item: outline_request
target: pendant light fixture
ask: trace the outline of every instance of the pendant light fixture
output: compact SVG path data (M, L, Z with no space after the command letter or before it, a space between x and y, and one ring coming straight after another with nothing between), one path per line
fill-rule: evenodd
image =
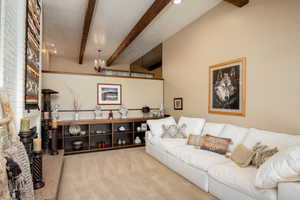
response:
M106 71L105 70L106 64L106 60L102 60L100 57L101 50L99 48L98 53L98 59L97 57L94 61L94 64L95 68L94 66L95 71L100 72Z

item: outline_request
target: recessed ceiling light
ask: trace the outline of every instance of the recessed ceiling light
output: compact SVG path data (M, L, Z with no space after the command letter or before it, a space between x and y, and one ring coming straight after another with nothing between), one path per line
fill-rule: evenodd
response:
M173 3L176 4L181 4L182 2L182 0L173 0Z

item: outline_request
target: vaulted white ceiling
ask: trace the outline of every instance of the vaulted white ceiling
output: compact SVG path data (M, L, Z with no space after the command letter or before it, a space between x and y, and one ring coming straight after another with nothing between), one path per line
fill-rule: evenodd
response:
M97 49L103 50L101 55L102 59L108 59L154 1L155 0L98 0L93 18L84 58L84 62L95 58L97 54ZM130 63L142 56L150 50L198 18L210 9L218 4L222 0L182 0L182 4L177 5L170 3L136 39L131 44L120 56L115 63ZM45 40L47 44L54 43L58 51L58 56L73 58L78 60L85 12L88 4L88 0L44 0L45 12L44 22Z

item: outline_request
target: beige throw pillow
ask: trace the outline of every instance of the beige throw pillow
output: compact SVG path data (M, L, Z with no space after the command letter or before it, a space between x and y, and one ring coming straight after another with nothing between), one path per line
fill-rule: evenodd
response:
M231 158L231 160L237 164L239 166L243 168L248 167L251 163L252 158L255 156L255 152L250 149L249 149L242 144L239 144L234 150L232 153Z
M187 140L187 145L201 146L201 145L203 141L203 139L201 135L197 135L189 134L188 141Z

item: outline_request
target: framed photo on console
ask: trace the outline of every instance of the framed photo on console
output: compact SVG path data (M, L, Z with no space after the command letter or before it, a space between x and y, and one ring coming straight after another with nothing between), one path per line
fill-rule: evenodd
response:
M183 110L183 98L174 98L174 110Z
M110 84L98 83L97 86L97 104L100 105L121 105L122 103L122 86L119 84Z
M245 116L246 102L246 58L241 58L215 65L209 67L209 102L208 109L209 113L241 116Z

